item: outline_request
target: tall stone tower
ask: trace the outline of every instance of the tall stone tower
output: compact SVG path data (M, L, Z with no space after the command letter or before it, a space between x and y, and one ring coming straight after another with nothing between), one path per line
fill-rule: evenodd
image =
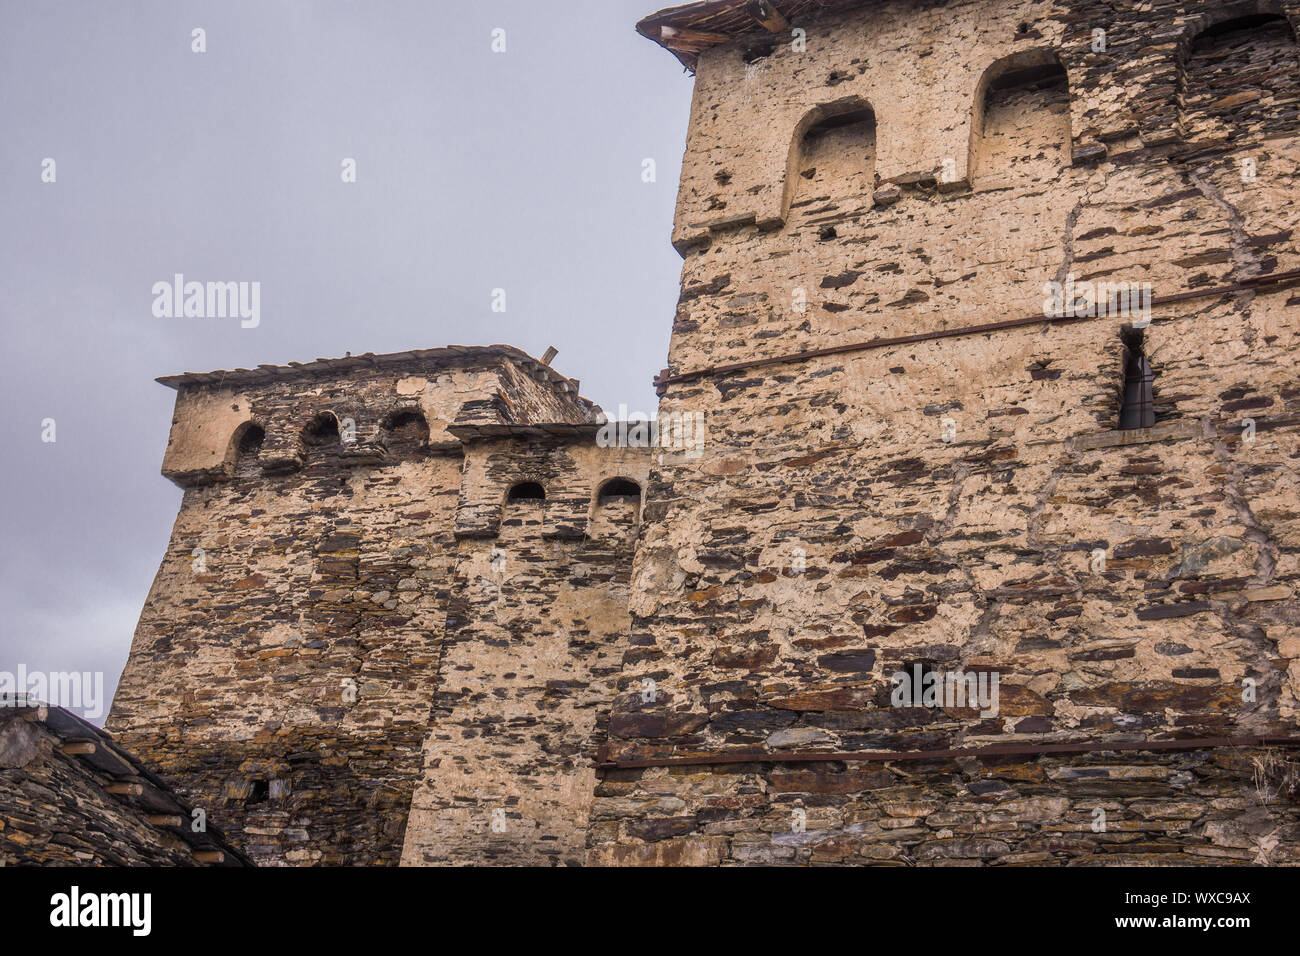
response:
M589 833L590 863L1300 862L1300 832L1289 752L1262 743L1295 743L1300 685L1300 431L1300 376L1296 375L1300 200L1300 6L1290 3L885 0L833 2L721 0L662 11L639 25L697 74L673 241L685 260L659 414L703 411L709 435L704 456L661 455L651 473L644 529L635 560L625 691L654 681L654 697L626 692L615 701ZM950 691L983 680L999 689L994 706L973 706ZM896 698L900 671L950 694Z

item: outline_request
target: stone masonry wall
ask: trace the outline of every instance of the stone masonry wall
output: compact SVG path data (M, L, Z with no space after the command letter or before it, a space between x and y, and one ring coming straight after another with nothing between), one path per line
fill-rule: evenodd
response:
M589 862L1300 862L1300 834L1287 755L1249 748L1083 754L1008 760L774 762L783 750L905 751L1078 740L1295 735L1300 689L1300 480L1300 379L1295 370L1298 291L1281 287L1157 305L1142 345L1155 371L1156 427L1117 433L1128 315L930 340L703 377L667 386L659 413L704 411L709 425L704 456L664 455L652 470L632 586L632 641L615 702L607 757L612 763L766 752L766 762L604 770L592 809ZM911 335L1042 314L1048 281L1149 282L1156 296L1202 290L1300 266L1294 234L1300 215L1300 57L1286 24L1193 40L1228 15L1266 11L1213 4L888 2L807 24L807 52L784 45L747 64L739 42L705 51L699 63L674 241L686 257L669 358L670 374L888 336ZM866 107L874 111L873 188L852 194L787 187L787 173L802 174L806 118ZM912 661L1000 676L1000 713L890 705L891 675ZM630 691L649 678L661 689L650 704ZM1026 82L1006 90L997 81L1018 70Z
M611 478L625 478L644 488L650 455L642 448L597 448L592 434L559 443L497 439L468 443L452 602L431 730L425 745L424 772L413 801L402 859L407 864L576 865L583 861L588 814L595 784L593 752L604 741L615 680L629 646L628 599L633 550L640 524L641 497L598 498L598 490ZM534 480L545 488L546 501L502 501L501 489Z
M146 604L107 725L121 741L211 817L257 863L397 863L434 697L447 610L458 556L454 531L461 484L461 444L447 429L461 423L584 422L594 415L588 402L535 378L543 373L486 348L463 355L315 372L225 373L181 385L164 472L187 487L168 550ZM265 432L258 447L254 425Z

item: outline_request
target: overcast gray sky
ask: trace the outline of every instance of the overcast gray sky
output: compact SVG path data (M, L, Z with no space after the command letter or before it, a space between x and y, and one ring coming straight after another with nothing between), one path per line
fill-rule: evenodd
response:
M537 356L554 344L557 370L582 380L583 394L610 409L656 410L650 376L664 365L681 264L668 240L692 84L672 56L635 33L635 21L658 8L652 0L367 0L71 1L0 0L0 319L3 323L0 434L4 447L0 669L103 671L110 698L179 504L180 491L159 475L175 393L153 381L157 375L445 345L511 343ZM152 286L178 272L191 279L261 282L261 323L245 330L237 319L162 319L152 316ZM506 289L507 313L491 311L492 289ZM341 182L341 163L356 158L357 183ZM642 182L643 159L656 160L657 182ZM490 49L495 28L505 29L506 53ZM206 33L206 53L191 51L195 27ZM56 442L42 442L42 421L56 421ZM45 159L54 159L55 182L41 182Z

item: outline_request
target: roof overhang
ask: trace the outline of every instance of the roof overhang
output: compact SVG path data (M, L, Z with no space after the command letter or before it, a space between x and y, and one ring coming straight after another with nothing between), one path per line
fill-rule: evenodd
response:
M156 381L172 389L179 389L185 386L254 386L279 381L336 376L354 371L435 364L453 364L462 362L503 360L513 363L535 379L563 393L570 394L595 411L595 404L578 395L579 381L562 375L545 363L512 346L504 345L478 346L450 346L441 348L414 350L384 354L369 353L341 358L321 358L305 363L292 362L285 366L261 365L254 369L219 370L205 373L187 372L181 374L159 377Z
M747 36L778 35L787 36L794 27L819 15L864 5L870 0L704 0L662 10L643 19L637 25L637 31L670 51L689 69L694 70L701 51Z

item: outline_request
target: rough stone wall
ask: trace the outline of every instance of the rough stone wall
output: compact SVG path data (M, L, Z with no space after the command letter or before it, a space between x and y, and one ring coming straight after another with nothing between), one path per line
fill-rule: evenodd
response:
M479 349L470 357L308 375L287 369L259 378L232 372L206 384L182 384L164 472L187 487L171 541L147 601L107 725L123 742L225 830L258 863L397 863L430 715L457 552L454 530L461 483L461 444L446 430L458 423L589 422L592 408L564 390L549 388L512 362ZM402 410L424 415L429 440L406 424L385 429ZM238 451L251 422L265 431L261 447ZM337 428L351 418L355 440L344 441Z
M638 649L626 661L611 723L610 760L651 760L745 750L886 751L1074 740L1294 734L1300 685L1299 526L1300 382L1295 373L1297 291L1281 288L1158 305L1143 344L1156 372L1157 426L1141 433L1117 433L1127 316L923 341L669 384L659 413L704 411L710 436L702 458L666 455L652 472L631 604ZM1289 32L1275 28L1196 52L1191 37L1231 11L1216 4L981 3L891 3L807 24L808 46L746 63L738 43L700 57L674 240L686 258L670 353L670 373L817 348L1042 314L1047 281L1150 282L1157 297L1300 267L1294 233L1300 214L1297 54ZM976 761L768 763L604 771L592 810L590 862L1095 862L1300 861L1293 791L1258 793L1249 749L1060 756L988 766ZM875 112L875 190L783 209L807 116L867 104ZM1001 675L1000 714L890 705L891 674L908 661ZM1068 78L1068 115L1049 89L998 90L1000 73L1060 59ZM661 688L653 704L627 692L649 677ZM1106 30L1107 52L1092 52L1093 29ZM797 803L808 815L804 833L790 827ZM1103 834L1090 828L1098 806L1110 816Z
M583 440L541 443L499 438L467 445L452 602L431 730L425 745L424 772L414 796L403 855L403 864L491 863L521 865L574 865L583 862L588 814L595 783L593 752L604 741L615 680L629 648L628 586L641 506L639 497L597 498L606 480L622 476L644 487L650 459L646 449L598 448L591 433ZM546 501L505 501L503 491L523 481L535 481L545 488Z

